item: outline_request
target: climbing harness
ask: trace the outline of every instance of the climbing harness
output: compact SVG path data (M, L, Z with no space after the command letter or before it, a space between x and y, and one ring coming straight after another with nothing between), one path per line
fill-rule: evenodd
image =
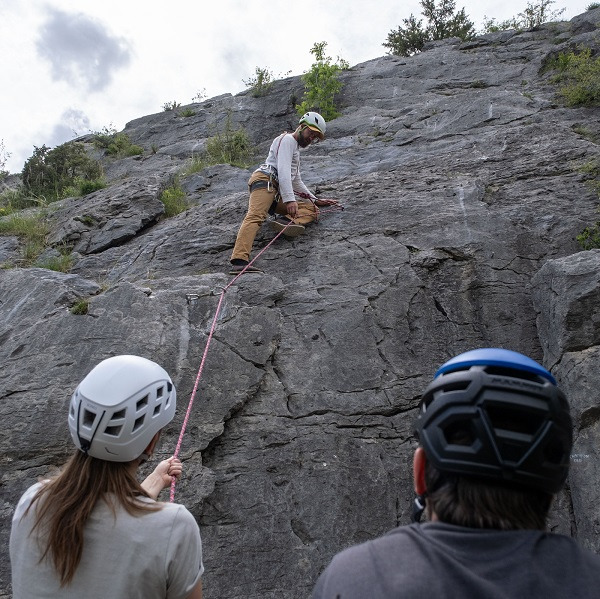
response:
M254 263L286 230L291 225L295 223L293 219L286 226L274 236L272 240L225 286L221 292L214 317L211 326L201 361L197 374L182 426L178 439L173 457L178 457L183 439L190 417L193 404L205 364L208 352L214 333L225 295L229 289ZM174 501L176 481L176 477L173 476L171 480L170 495L170 502ZM321 212L330 212L343 210L343 206L339 205L335 205L329 209ZM188 294L188 303L190 298L197 299L196 294Z

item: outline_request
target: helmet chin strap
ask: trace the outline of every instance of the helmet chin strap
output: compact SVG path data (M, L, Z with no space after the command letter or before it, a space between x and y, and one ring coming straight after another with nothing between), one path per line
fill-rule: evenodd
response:
M425 503L426 494L422 495L417 495L414 500L412 510L411 518L412 522L416 523L420 523L423 513L426 507L426 501Z

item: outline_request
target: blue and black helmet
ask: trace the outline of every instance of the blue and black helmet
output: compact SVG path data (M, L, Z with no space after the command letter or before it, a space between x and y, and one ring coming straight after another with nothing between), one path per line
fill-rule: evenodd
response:
M572 424L567 401L551 373L533 360L517 352L493 347L464 352L442 365L423 395L416 424L417 434L429 462L441 472L487 479L505 483L511 486L537 489L552 493L559 491L567 478L572 441Z

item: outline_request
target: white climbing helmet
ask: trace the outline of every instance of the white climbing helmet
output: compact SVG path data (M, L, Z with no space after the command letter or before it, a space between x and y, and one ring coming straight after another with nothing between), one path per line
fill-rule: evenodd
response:
M301 118L299 122L300 125L304 124L305 125L312 130L318 133L321 140L324 139L326 130L326 124L325 120L319 113L315 112L306 112Z
M94 367L78 386L71 399L68 420L72 438L78 449L95 458L116 462L129 462L141 456L155 434L173 419L176 406L176 390L167 372L156 363L142 357L130 355L121 355L104 360Z

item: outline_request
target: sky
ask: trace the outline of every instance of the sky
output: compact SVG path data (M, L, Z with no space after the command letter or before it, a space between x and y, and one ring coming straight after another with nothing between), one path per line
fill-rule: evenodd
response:
M168 2L164 0L0 0L0 68L2 87L0 113L0 166L11 172L20 172L36 146L55 146L92 131L108 129L122 130L128 121L162 111L165 103L191 104L200 94L203 98L243 91L258 66L271 72L275 79L306 72L314 61L309 49L316 43L326 41L326 55L345 59L352 66L387 54L382 44L390 31L397 29L410 14L422 19L419 0L304 0L295 3L288 0L219 0L214 3L186 0ZM503 21L525 10L528 0L456 0L457 9L462 8L480 31L485 17ZM593 0L556 0L550 10L566 9L559 18L564 21L584 12Z

